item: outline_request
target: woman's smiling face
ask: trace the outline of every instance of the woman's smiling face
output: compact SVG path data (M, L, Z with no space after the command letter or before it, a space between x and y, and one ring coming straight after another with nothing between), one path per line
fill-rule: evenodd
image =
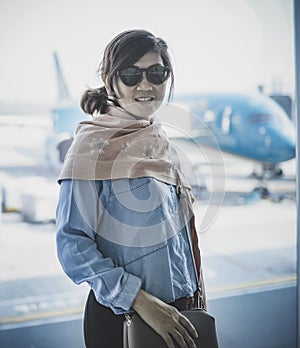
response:
M137 118L147 118L159 108L165 96L166 90L167 80L159 85L154 84L148 81L145 72L143 72L143 78L139 83L131 87L124 84L118 76L115 78L115 90L118 98L117 100L121 107ZM136 62L133 66L143 69L147 68L153 65L159 64L163 66L163 61L159 53L149 51Z

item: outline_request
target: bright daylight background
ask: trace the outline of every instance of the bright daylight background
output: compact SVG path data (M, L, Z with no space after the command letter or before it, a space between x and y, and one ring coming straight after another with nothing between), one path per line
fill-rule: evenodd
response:
M106 45L115 35L127 29L140 28L148 30L165 39L170 46L175 70L175 93L180 94L212 92L253 92L262 84L266 93L287 94L294 98L294 68L293 0L155 0L149 1L121 0L0 0L0 195L5 191L9 213L0 211L0 346L13 348L40 347L83 347L81 319L88 285L76 286L64 274L56 256L54 215L59 187L56 182L58 158L57 145L61 135L54 132L52 108L58 104L58 90L54 65L53 52L57 50L65 79L71 95L77 104L87 86L94 87L99 85L96 72ZM293 347L285 340L296 341L295 285L296 281L296 164L295 159L281 165L285 176L269 181L271 199L262 199L255 188L260 184L252 175L253 163L225 155L226 196L220 210L215 201L209 206L213 224L200 236L206 286L212 313L216 315L222 347L244 347ZM200 190L198 222L202 220L210 192L220 190L211 184L210 171L225 169L213 159L203 166L196 152L195 163L199 163L199 179L208 190ZM61 331L51 331L50 326L38 325L43 319L60 323ZM73 330L66 327L70 312L76 316ZM11 325L27 328L22 331L10 331ZM271 344L270 340L283 340L282 344ZM223 172L216 179L223 184Z
M97 86L96 70L99 63L105 46L117 33L130 28L142 28L152 31L166 40L171 48L176 74L176 93L182 93L229 90L234 91L256 90L258 84L264 84L266 92L272 92L274 88L284 93L293 93L294 87L293 54L293 0L178 0L168 1L154 0L147 2L132 0L122 1L118 0L110 1L88 0L83 1L65 0L0 0L0 50L1 54L0 75L0 102L20 102L44 104L52 106L57 97L57 92L52 54L55 49L58 53L70 91L75 100L79 98L86 85Z

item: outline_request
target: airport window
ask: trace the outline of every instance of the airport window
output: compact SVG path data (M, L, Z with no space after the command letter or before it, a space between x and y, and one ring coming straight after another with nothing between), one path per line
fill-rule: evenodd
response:
M102 87L102 80L97 77L97 63L108 38L113 36L118 27L131 28L136 16L144 27L155 27L158 35L170 43L175 81L174 100L161 106L161 110L169 109L164 125L169 125L167 135L186 159L186 173L195 199L194 206L209 313L215 316L220 348L296 348L297 268L297 176L295 108L295 72L293 59L295 49L293 0L256 1L250 0L163 2L149 6L128 6L128 2L75 1L70 9L70 1L29 1L2 1L0 14L1 38L0 95L0 348L84 348L83 324L84 310L90 287L87 283L75 284L65 273L57 257L55 215L60 189L57 178L79 122L93 119L79 108L80 98L87 86ZM172 185L166 186L167 208L176 215L176 189ZM101 154L103 141L95 139L85 147L89 153ZM143 152L148 162L153 158L150 146ZM82 254L78 252L73 264L76 271ZM174 285L174 294L180 295L180 281ZM281 101L289 115L269 97ZM157 267L158 275L170 274L162 267ZM134 198L146 195L141 186ZM116 263L111 262L113 272L121 270ZM120 148L120 154L129 147L125 141ZM178 111L177 97L185 106ZM82 218L78 234L81 239L81 227L86 225ZM163 208L158 207L156 212L165 214ZM180 234L178 244L185 243ZM101 91L94 96L106 97ZM129 257L136 257L136 248ZM172 78L165 82L168 89ZM173 162L167 168L174 170ZM141 108L145 101L139 99ZM59 55L52 50L55 46ZM145 206L139 205L140 212Z

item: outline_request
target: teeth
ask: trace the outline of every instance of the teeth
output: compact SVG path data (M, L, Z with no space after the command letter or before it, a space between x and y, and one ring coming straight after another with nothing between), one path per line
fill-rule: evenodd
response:
M145 102L150 101L153 99L149 97L140 97L135 99L138 101Z

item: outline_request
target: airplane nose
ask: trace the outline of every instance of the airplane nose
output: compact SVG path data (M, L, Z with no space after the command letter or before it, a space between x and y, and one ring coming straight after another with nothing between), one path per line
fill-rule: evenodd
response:
M290 144L287 144L287 149L288 153L291 158L294 158L296 154L296 145L295 141L290 141Z
M277 158L278 162L285 161L289 160L295 157L296 150L296 146L295 137L291 136L291 134L287 135L279 134L277 132L276 136L273 136L272 143L273 144L269 147L272 153L272 157Z

